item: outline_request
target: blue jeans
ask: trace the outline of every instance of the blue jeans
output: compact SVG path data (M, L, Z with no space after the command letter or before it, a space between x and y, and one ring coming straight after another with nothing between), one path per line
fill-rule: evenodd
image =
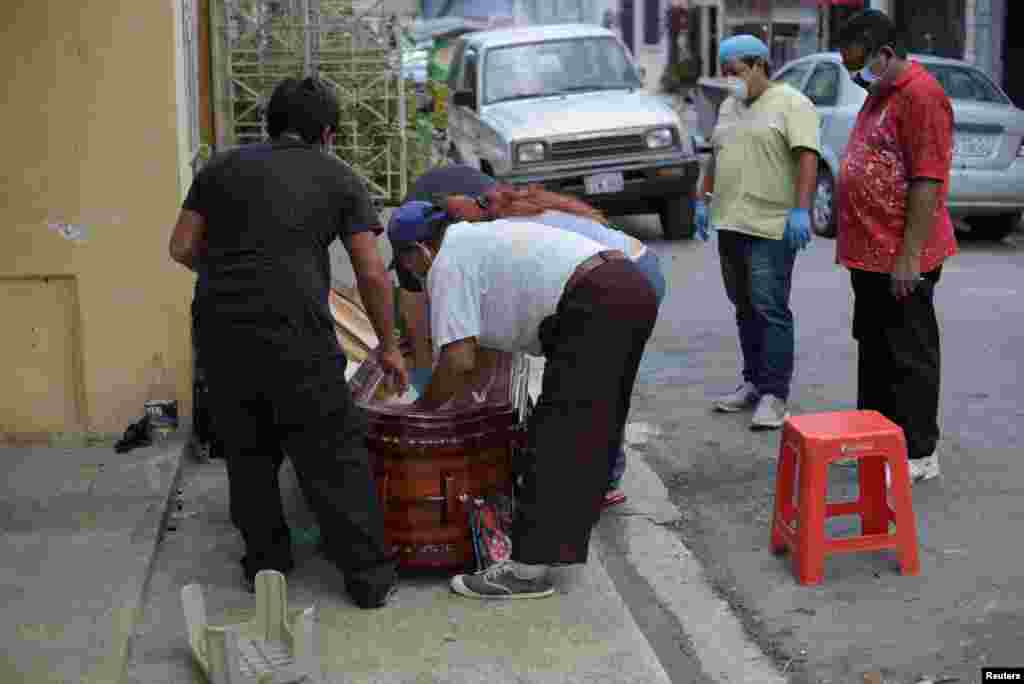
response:
M719 251L724 284L728 298L734 304L743 359L743 379L755 386L760 394L773 394L784 401L788 399L794 364L794 320L789 304L796 251L781 240L764 239L722 229L718 234Z
M660 261L656 253L648 247L643 255L633 263L644 274L654 290L659 307L666 293L666 281L660 265ZM621 442L613 451L610 457L609 489L618 488L626 468L626 456Z

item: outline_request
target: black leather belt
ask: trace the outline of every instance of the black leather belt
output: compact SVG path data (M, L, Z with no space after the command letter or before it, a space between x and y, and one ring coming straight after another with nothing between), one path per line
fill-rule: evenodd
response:
M596 268L606 263L613 261L624 260L627 258L624 253L618 250L607 250L598 253L581 263L572 274L566 284L563 293L568 293L578 285L584 278L588 274Z

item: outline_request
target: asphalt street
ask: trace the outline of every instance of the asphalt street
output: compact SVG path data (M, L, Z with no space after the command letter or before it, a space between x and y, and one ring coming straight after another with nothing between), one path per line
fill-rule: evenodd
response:
M747 634L793 682L857 682L865 672L881 672L887 682L945 681L975 682L982 665L1022 665L1024 561L1020 497L1024 487L1020 440L1024 395L1017 371L1024 359L1024 234L1016 233L999 244L961 241L962 253L947 263L937 293L943 348L940 456L944 477L914 488L923 572L919 577L900 577L893 553L850 554L828 560L824 584L806 589L794 583L788 557L775 557L767 550L779 434L749 431L749 414L723 415L711 413L710 399L738 385L740 365L733 313L722 287L716 243L662 241L654 216L619 221L660 253L669 284L657 328L644 356L630 420L648 426L649 438L637 448L665 485L683 517L672 525L683 544L695 553L716 593L728 602ZM848 274L834 264L834 241L818 238L797 260L791 303L796 317L796 369L791 407L794 414L855 408L856 348L850 334L852 303ZM850 468L832 468L829 497L846 498L855 491L856 471ZM829 533L839 536L859 530L856 518L830 520Z

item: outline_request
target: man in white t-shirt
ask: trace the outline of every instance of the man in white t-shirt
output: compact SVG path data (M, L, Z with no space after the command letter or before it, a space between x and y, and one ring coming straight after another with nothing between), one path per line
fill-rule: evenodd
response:
M551 565L586 563L591 530L600 514L618 424L628 410L639 363L657 316L656 295L647 278L620 252L576 234L529 222L501 220L481 223L453 223L447 213L426 202L406 202L391 219L389 233L396 262L426 284L436 367L418 406L432 411L468 389L479 346L546 357L541 393L529 423L529 459L519 469L523 477L512 534L512 560L475 574L454 576L451 587L460 594L477 598L537 598L555 593L546 573Z

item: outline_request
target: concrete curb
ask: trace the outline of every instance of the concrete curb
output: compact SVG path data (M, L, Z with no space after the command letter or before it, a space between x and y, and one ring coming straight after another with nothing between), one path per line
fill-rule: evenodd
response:
M189 438L176 436L169 439L164 445L156 444L171 450L170 462L171 466L169 476L161 483L165 485L159 496L162 505L156 508L149 508L132 536L133 541L138 540L146 545L148 557L138 590L137 596L133 597L132 605L126 606L126 610L130 611L131 623L124 634L126 641L118 667L117 683L126 681L128 665L132 655L132 647L137 627L141 620L146 605L149 588L156 565L159 546L173 515L175 495L180 483L186 455L190 451L191 442Z
M627 502L605 513L620 523L619 551L653 591L659 603L674 616L688 637L704 673L714 681L725 683L744 683L783 684L788 680L779 674L772 661L747 636L740 621L733 613L728 603L716 595L707 579L702 565L695 555L669 527L683 520L682 512L669 500L668 491L658 476L646 463L635 447L643 444L654 429L644 424L628 424L627 429L628 465L622 488L628 496Z

